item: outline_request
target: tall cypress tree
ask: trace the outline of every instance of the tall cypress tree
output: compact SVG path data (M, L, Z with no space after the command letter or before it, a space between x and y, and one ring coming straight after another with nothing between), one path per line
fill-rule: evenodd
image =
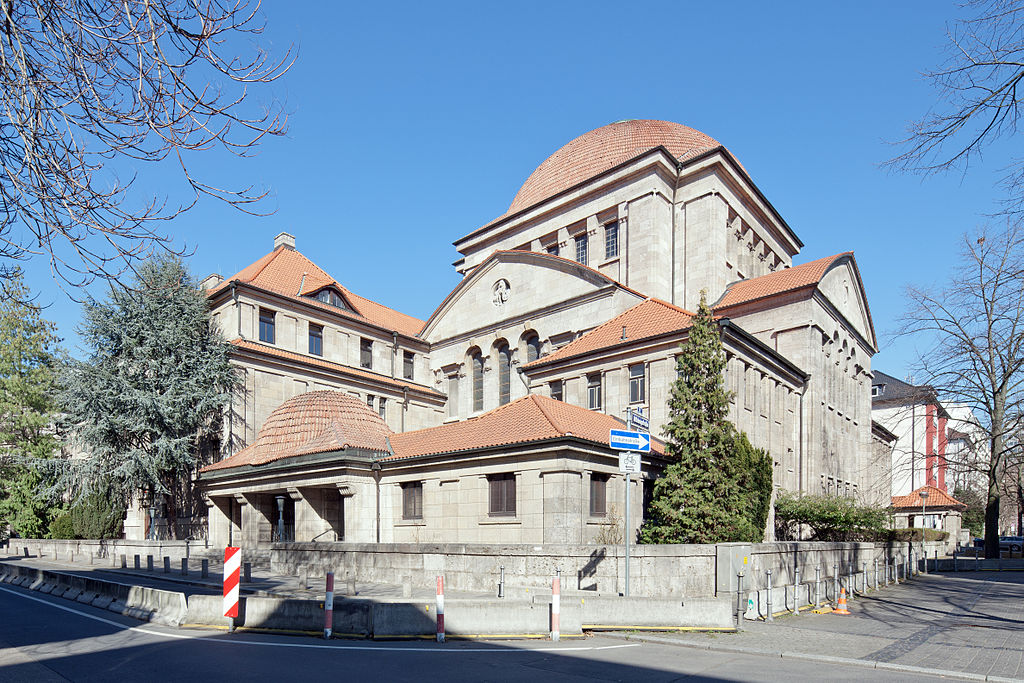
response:
M22 272L17 269L3 284L4 296L0 296L0 534L5 521L16 534L25 537L42 537L49 526L55 508L48 501L37 496L43 482L41 476L26 466L25 461L51 458L58 448L58 441L53 429L56 388L56 367L59 355L58 341L53 324L42 317L39 308L31 303L31 293L25 285Z
M727 417L732 394L725 389L723 375L727 360L722 346L720 329L702 292L699 308L677 361L678 378L673 386L669 406L670 419L664 430L669 465L655 484L641 538L645 543L707 543L762 540L762 530L756 528L749 510L749 497L745 496L741 486L743 477L735 457L736 430Z
M230 346L215 329L205 296L180 259L165 257L148 261L139 270L132 289L113 289L107 302L87 304L80 333L91 351L87 361L72 364L61 399L70 427L88 456L62 462L60 485L76 493L78 503L101 491L113 502L137 500L144 491L166 504L168 523L175 536L177 517L191 513L191 479L201 462L201 447L219 434L223 414L240 382L229 360Z

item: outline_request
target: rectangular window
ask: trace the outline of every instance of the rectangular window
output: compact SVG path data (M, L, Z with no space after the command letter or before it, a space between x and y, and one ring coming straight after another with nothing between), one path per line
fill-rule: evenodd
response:
M379 397L378 402L378 410L379 414L382 419L386 419L386 397Z
M617 222L613 222L605 225L605 258L612 258L619 255L619 244L618 235L619 227Z
M309 326L309 338L308 343L309 353L313 355L322 356L323 354L323 326L310 323Z
M275 312L269 309L259 308L259 341L275 344Z
M418 520L423 518L423 487L422 482L406 482L401 485L402 490L403 510L403 519L410 520Z
M370 394L368 394L366 398L366 403L369 408L373 409L374 405L374 396Z
M489 492L489 514L495 516L516 515L516 488L515 475L511 473L500 474L488 476Z
M455 374L448 377L448 417L458 417L459 385L458 375Z
M580 235L575 238L576 252L576 261L586 266L588 262L588 237L585 233Z
M372 363L373 343L371 339L362 338L360 341L360 368L372 369Z
M550 383L550 397L556 400L563 401L563 380L557 380Z
M403 351L403 377L407 380L414 380L414 353L409 351Z
M629 402L632 404L646 402L645 367L643 363L629 366Z
M557 256L559 255L559 247L557 242L546 247L546 253Z
M607 512L606 501L606 492L608 479L608 475L602 474L592 473L590 479L590 516L605 516Z
M602 409L602 380L600 372L587 376L588 409L598 411Z

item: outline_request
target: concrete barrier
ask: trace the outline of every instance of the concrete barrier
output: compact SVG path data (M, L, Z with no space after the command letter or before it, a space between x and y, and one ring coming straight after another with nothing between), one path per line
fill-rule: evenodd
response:
M731 628L734 624L734 600L729 598L704 598L668 599L617 596L569 597L563 596L561 604L563 611L575 602L580 605L583 628L587 630L609 630L638 628L701 629Z

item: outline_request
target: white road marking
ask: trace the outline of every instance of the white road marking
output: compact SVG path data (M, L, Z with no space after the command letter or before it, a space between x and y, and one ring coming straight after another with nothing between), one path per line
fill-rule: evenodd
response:
M209 642L237 645L316 649L370 651L388 652L445 653L518 653L598 651L637 647L641 647L642 643L630 643L617 645L572 647L566 646L539 649L499 648L482 648L460 649L431 648L427 646L420 648L388 646L366 646L339 644L335 645L326 645L280 642L212 639L208 636L150 630L146 628L127 625L17 591L0 586L0 591L39 603L122 629L147 635L175 639L186 639L205 640Z

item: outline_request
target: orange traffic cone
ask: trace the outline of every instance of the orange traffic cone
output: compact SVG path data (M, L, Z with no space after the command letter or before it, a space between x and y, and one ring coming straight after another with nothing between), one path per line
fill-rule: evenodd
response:
M833 612L835 614L846 615L850 615L851 613L847 608L847 604L846 593L845 588L841 588L840 596L837 607Z

